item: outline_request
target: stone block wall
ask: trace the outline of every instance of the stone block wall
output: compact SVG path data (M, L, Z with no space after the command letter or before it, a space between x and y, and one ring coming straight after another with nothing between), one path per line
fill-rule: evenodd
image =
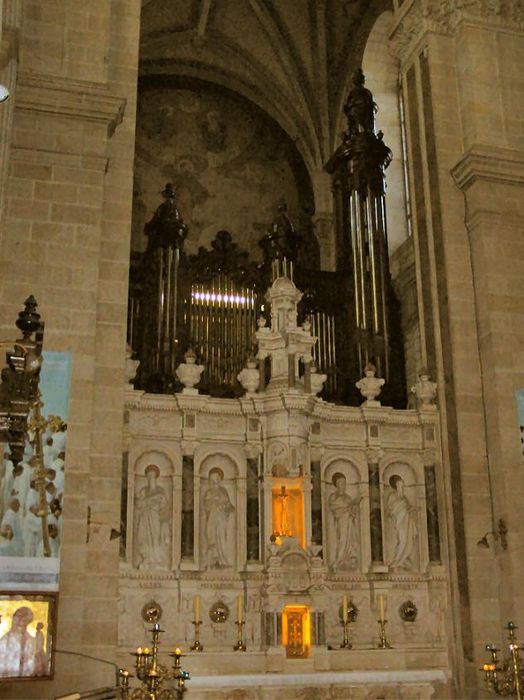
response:
M118 541L109 542L110 528L119 526L127 292L140 5L137 0L100 0L83 4L50 0L45 3L24 1L20 34L20 58L13 125L10 136L11 152L1 235L0 311L3 337L13 337L13 323L24 299L33 292L46 323L45 350L70 351L73 355L67 466L67 496L64 515L57 649L87 653L110 661L117 639ZM56 683L3 684L0 697L38 699L114 682L111 666L56 653Z
M450 531L455 533L450 546L457 562L456 596L459 644L457 674L465 664L465 694L475 697L481 680L477 670L484 657L484 644L491 639L503 643L503 624L514 615L518 619L524 615L517 571L522 567L522 523L514 520L518 511L511 494L521 491L522 477L514 391L522 385L523 354L515 351L522 343L523 294L517 279L522 278L522 122L514 103L522 97L522 76L518 69L522 45L522 25L514 2L508 2L496 12L487 2L466 9L456 2L445 8L439 3L430 3L423 14L420 2L399 3L393 35L407 85L407 116L414 212L414 237L421 318L422 355L436 368L439 383L445 460L448 464ZM501 518L508 527L508 548L502 548L498 529ZM479 539L492 529L495 533L488 550L476 547Z

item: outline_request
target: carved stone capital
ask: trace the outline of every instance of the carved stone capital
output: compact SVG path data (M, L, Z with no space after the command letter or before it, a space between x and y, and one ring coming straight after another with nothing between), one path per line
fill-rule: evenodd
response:
M81 80L72 80L60 77L41 74L20 73L17 84L17 92L16 105L17 109L32 112L38 112L46 114L53 114L63 117L99 123L107 125L108 136L111 136L122 121L126 103L125 99L112 95L109 86L105 84Z
M465 192L480 179L498 183L507 184L524 185L524 152L495 146L488 146L476 144L469 148L452 170L451 173L458 187Z
M524 3L520 0L413 0L403 3L401 10L397 14L396 21L390 36L391 49L401 62L407 59L424 35L429 32L450 36L454 35L460 24L464 22L471 22L488 24L492 27L507 27L517 30L524 30Z
M244 450L245 454L248 459L254 459L258 457L262 453L263 449L260 444L246 443L244 446Z
M195 451L196 445L195 441L183 440L181 442L181 446L182 454L185 456L193 456Z
M385 455L384 449L376 448L368 448L366 451L366 457L369 464L378 464Z
M423 451L421 456L422 460L424 466L431 466L435 464L436 460L436 452L433 448L428 448Z

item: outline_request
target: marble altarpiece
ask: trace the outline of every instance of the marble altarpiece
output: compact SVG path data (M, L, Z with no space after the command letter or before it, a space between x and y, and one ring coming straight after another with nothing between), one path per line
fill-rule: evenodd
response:
M442 520L437 517L441 496L440 447L437 409L419 386L419 409L398 410L380 405L375 390L360 407L338 406L318 398L310 376L298 371L299 361L308 365L315 340L308 325L297 326L297 305L301 294L287 275L278 275L268 293L273 325L258 324L258 360L270 356L273 370L268 386L238 398L216 398L198 393L190 381L179 394L155 395L128 388L126 394L127 448L125 456L125 540L122 547L120 644L123 659L145 628L138 612L152 601L162 606L164 627L188 650L194 639L194 616L201 618L200 639L205 651L191 653L186 664L195 675L194 697L217 697L198 689L198 677L210 673L306 673L305 686L316 686L319 672L342 673L348 670L383 672L402 697L430 697L436 688L445 688L450 675L447 635L448 582ZM353 648L340 650L344 595L349 607L349 641ZM384 606L390 649L378 649L380 605ZM244 637L247 653L234 652L239 615L245 619Z

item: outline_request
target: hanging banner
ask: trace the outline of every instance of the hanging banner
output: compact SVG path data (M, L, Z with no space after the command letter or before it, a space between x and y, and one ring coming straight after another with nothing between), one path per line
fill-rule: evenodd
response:
M41 452L45 477L44 486L39 490L37 480L39 469L36 463L34 434L29 434L22 460L15 466L11 460L8 444L3 444L3 458L0 476L0 588L6 591L58 591L60 545L62 530L62 513L64 490L68 413L71 371L71 354L64 352L44 352L40 380L43 426L41 437ZM48 529L44 543L44 529Z

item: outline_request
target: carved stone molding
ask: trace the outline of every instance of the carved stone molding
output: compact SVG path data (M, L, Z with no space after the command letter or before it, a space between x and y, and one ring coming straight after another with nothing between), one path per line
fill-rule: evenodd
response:
M116 128L122 121L127 100L112 95L108 85L89 81L71 80L63 77L29 73L20 73L18 78L16 107L20 110L58 115L64 117L106 124L109 137L113 134Z
M460 24L464 22L481 22L495 28L502 27L518 30L524 30L524 0L411 0L411 2L405 2L396 19L396 23L390 35L391 48L401 61L406 60L420 40L428 31L450 36L454 34Z
M483 180L504 184L524 185L524 152L516 150L493 146L480 145L476 144L469 149L451 171L453 177L458 187L465 193L476 181Z

